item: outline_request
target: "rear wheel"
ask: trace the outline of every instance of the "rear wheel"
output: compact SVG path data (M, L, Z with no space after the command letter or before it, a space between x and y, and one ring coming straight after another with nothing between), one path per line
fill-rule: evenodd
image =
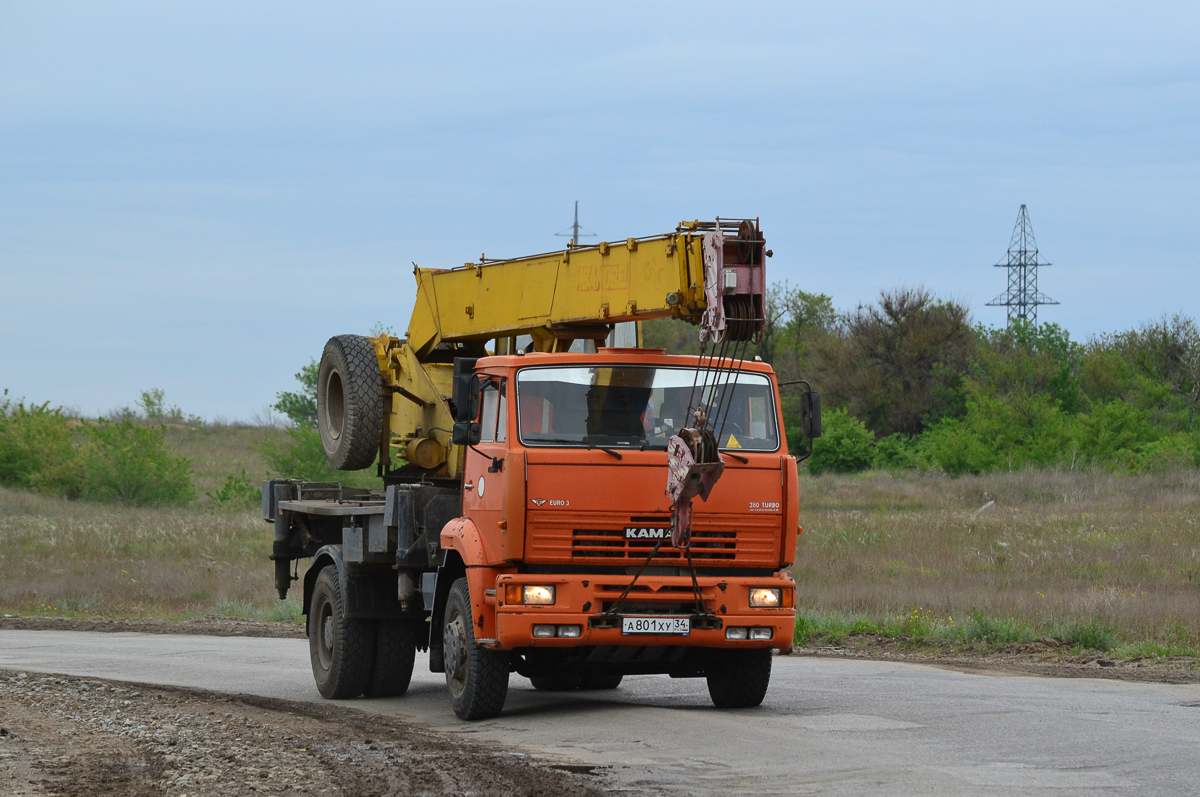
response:
M707 683L711 699L717 708L746 708L760 705L764 699L769 683L771 671L771 649L755 649L751 650L715 650L707 668Z
M530 680L534 688L539 691L570 691L580 688L583 680L582 676L571 674L556 674L531 677Z
M459 578L452 586L448 597L443 628L443 652L446 678L454 712L462 720L473 720L491 718L500 714L506 698L510 671L508 653L484 649L476 643L471 615L471 604L467 578Z
M374 664L365 692L367 697L390 697L403 695L409 686L413 672L417 643L417 629L411 620L378 620L377 625Z
M345 617L345 606L336 568L328 565L318 575L313 589L308 616L308 633L311 663L317 687L321 695L330 699L352 698L362 694L369 684L374 662L376 629L373 621Z

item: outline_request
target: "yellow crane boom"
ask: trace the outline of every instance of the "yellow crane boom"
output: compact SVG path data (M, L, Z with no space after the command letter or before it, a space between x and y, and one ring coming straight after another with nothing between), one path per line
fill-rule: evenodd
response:
M451 404L454 359L485 356L485 342L495 341L493 353L514 353L517 335L530 335L537 352L567 351L575 340L604 341L616 323L668 317L683 319L700 326L702 335L739 340L752 340L764 329L765 259L768 255L757 220L719 219L714 222L681 222L673 233L581 247L515 259L482 261L447 270L416 267L418 293L405 340L385 335L368 339L380 366L383 404L346 420L368 426L379 418L380 475L391 472L391 451L406 462L405 469L423 477L457 479L463 453L447 439L454 422ZM374 459L360 433L354 455L329 456L338 467L360 468ZM349 450L338 429L321 426L327 452ZM332 386L333 391L319 389L319 404L346 388L322 367L321 387Z
M500 341L526 334L532 335L536 351L565 351L575 339L604 340L614 323L668 317L699 323L708 303L702 242L705 235L723 228L734 235L726 239L722 256L722 278L721 292L735 305L746 305L731 315L762 319L763 269L762 237L755 220L719 220L715 222L682 222L674 233L593 245L515 259L486 261L451 270L416 268L418 294L406 341L423 361L442 343Z

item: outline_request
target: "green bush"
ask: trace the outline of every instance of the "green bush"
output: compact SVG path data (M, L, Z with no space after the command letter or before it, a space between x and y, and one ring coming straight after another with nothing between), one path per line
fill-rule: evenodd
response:
M807 461L810 472L816 474L828 472L839 473L849 473L862 471L871 467L874 459L874 437L864 424L844 409L838 408L822 415L823 436L813 441L813 456Z
M994 448L986 444L980 437L965 421L957 419L945 419L923 435L920 441L920 447L929 463L951 475L978 474L995 467L997 456Z
M920 444L921 437L912 437L899 433L876 440L874 452L874 467L886 470L908 470L921 467L923 460Z
M187 458L170 456L165 442L165 430L161 427L146 427L127 420L90 423L66 417L61 408L51 409L48 404L25 406L23 402L13 404L6 399L0 403L0 484L68 497L143 505L172 505L188 503L194 495Z
M1002 644L1029 642L1034 638L1034 631L1029 625L1012 620L1004 620L992 617L977 611L973 613L963 629L963 638L967 641L978 641Z
M1094 620L1087 623L1072 623L1059 630L1056 635L1064 641L1075 647L1100 651L1110 651L1114 646L1114 629L1098 623Z
M825 644L834 645L851 634L864 633L878 633L879 627L874 623L862 616L833 611L811 610L799 610L797 614L794 635L794 640L796 645Z
M359 471L341 471L330 466L325 456L318 430L307 426L297 426L287 430L287 439L281 442L266 442L257 448L267 462L271 478L294 478L312 481L338 482L355 487L379 487L382 483L375 475L375 466Z
M83 439L78 451L82 466L83 478L80 493L87 499L119 502L137 505L179 505L188 503L195 496L187 458L170 456L166 445L164 428L140 426L127 420L113 422L103 420L94 425L82 427Z
M205 493L214 506L223 509L239 509L259 504L262 496L262 484L251 479L243 468L239 474L229 474L221 487L215 492L209 492Z
M72 431L70 421L59 408L50 409L48 404L25 406L23 402L13 404L5 397L0 403L0 485L56 493L70 493L75 480L76 452L72 445Z
M1130 470L1137 472L1152 472L1184 466L1200 466L1200 435L1180 433L1174 433L1160 438L1141 447L1131 462Z

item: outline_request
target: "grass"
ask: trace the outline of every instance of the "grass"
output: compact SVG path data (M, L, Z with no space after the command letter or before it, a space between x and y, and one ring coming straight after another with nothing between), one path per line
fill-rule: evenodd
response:
M275 594L270 561L272 527L262 520L257 510L216 511L195 505L181 508L140 508L72 501L0 488L0 612L50 616L95 616L185 619L210 614L273 620L295 620L300 608L296 601L279 602Z
M800 477L802 533L794 572L798 587L797 642L828 645L858 632L914 641L994 646L1052 637L1081 650L1103 650L1115 656L1156 657L1200 654L1200 470L1138 476L1037 470L951 479L914 474ZM275 598L269 559L272 530L254 507L218 506L203 495L218 492L229 476L243 471L254 481L268 475L256 445L287 434L280 429L232 425L175 424L168 427L168 444L191 459L199 500L184 508L139 508L64 500L0 488L0 613L81 616L188 618L209 614L291 622L299 616L299 604Z
M261 452L263 443L287 441L286 429L250 425L166 421L166 441L173 455L187 456L198 498L185 508L146 508L62 499L0 487L0 613L46 616L187 619L208 615L297 623L302 609L294 596L281 603L275 594L270 556L273 526L261 520L256 491L234 491L246 500L214 501L231 479L251 486L271 476Z
M287 434L284 428L238 424L194 423L167 423L166 440L174 455L186 456L190 462L193 483L199 498L196 505L208 503L207 493L217 493L230 475L238 475L244 470L251 479L258 481L282 474L268 475L266 463L257 448L266 441L278 443L286 439Z
M1110 651L1115 655L1200 655L1200 471L1185 470L1142 476L1050 471L1031 471L956 478L881 473L801 478L801 537L794 573L798 586L797 640L838 640L851 629L915 640L939 639L995 645L1024 642L1050 636L1080 650Z

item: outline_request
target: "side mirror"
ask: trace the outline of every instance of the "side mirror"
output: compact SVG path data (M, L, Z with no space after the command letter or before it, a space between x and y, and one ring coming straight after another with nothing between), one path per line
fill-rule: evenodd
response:
M452 431L452 443L455 445L476 445L480 442L481 436L482 426L479 422L467 421L454 423Z
M473 382L475 377L474 370L477 358L454 358L451 398L454 406L454 420L459 421L473 421L478 411L477 400L477 392L474 388Z
M808 391L801 394L801 423L804 436L809 439L818 438L822 435L820 394L813 391Z

